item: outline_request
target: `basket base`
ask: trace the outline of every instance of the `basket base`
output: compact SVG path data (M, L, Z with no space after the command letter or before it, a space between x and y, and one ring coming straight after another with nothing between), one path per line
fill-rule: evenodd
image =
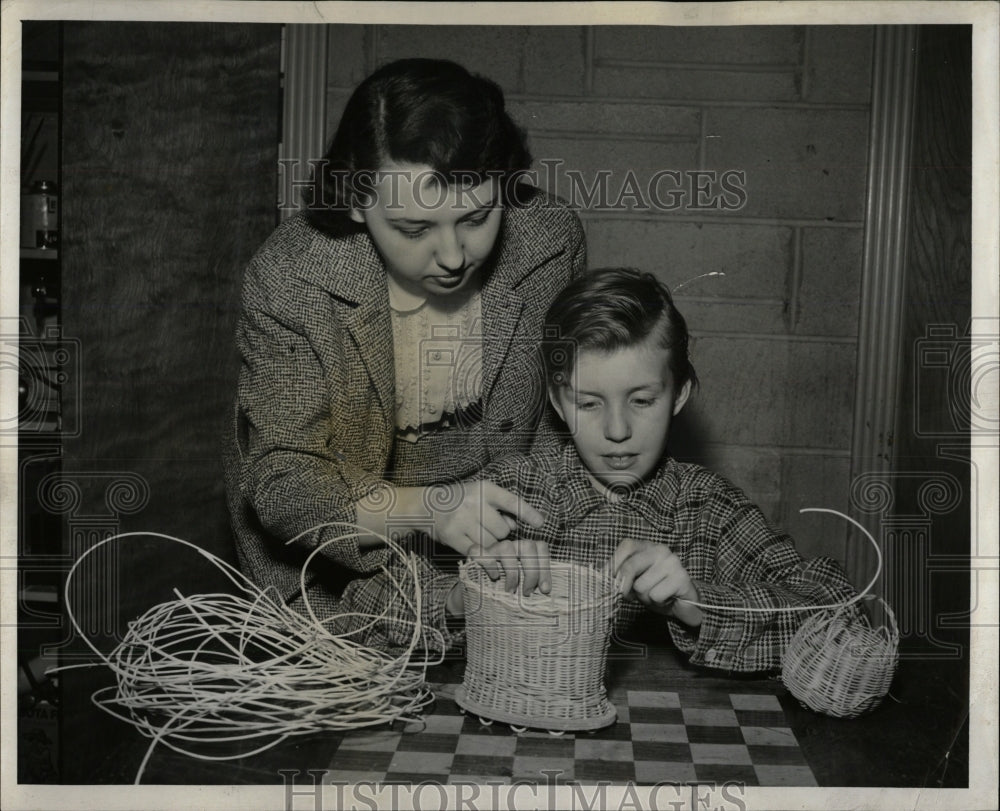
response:
M457 686L454 698L459 707L480 717L523 727L556 731L586 731L600 729L613 723L617 717L617 710L609 701L605 701L607 708L599 716L579 719L546 719L544 724L540 724L537 716L526 717L512 713L505 713L470 700L466 695L464 686Z

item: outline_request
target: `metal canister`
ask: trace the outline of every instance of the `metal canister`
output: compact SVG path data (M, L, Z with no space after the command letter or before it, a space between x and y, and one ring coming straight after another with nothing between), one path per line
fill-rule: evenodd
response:
M21 247L51 249L58 248L58 195L55 182L45 180L41 180L34 183L29 190L21 196Z

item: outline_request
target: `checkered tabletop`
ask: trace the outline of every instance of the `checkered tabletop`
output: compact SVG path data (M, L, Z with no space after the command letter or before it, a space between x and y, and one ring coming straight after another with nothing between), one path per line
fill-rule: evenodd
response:
M696 687L672 691L617 690L608 695L619 712L616 723L594 732L566 733L557 737L544 730L515 731L505 723L486 724L474 715L464 713L453 700L456 684L431 684L437 698L422 721L345 733L330 763L327 782L442 783L624 784L691 783L738 781L748 786L813 786L817 785L775 694L741 692L728 693Z

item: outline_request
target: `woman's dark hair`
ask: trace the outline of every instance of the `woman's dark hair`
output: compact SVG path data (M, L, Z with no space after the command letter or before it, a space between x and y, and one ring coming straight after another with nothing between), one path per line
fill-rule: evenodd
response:
M480 182L490 176L498 176L504 201L512 198L517 177L532 165L524 135L507 114L502 91L495 82L469 73L464 67L447 60L413 58L395 61L381 67L360 83L347 102L338 127L322 162L317 167L307 213L313 225L331 234L342 234L363 228L348 217L358 189L355 181L361 171L369 176L391 162L427 165L450 183L468 183L473 176Z
M689 356L689 337L686 322L675 306L669 291L653 274L630 268L605 268L593 270L572 282L557 295L546 315L543 337L543 356L548 384L556 388L567 385L574 369L578 352L584 350L613 351L638 345L658 330L659 346L670 350L670 366L675 385L679 387L689 381L696 386L697 377Z

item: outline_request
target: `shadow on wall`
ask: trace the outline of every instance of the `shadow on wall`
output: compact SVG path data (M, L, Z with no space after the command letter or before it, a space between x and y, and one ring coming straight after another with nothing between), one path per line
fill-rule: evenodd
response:
M719 455L708 441L709 431L697 402L697 391L695 391L687 406L676 416L671 424L671 433L669 445L670 455L679 461L696 463L712 469L718 469Z

